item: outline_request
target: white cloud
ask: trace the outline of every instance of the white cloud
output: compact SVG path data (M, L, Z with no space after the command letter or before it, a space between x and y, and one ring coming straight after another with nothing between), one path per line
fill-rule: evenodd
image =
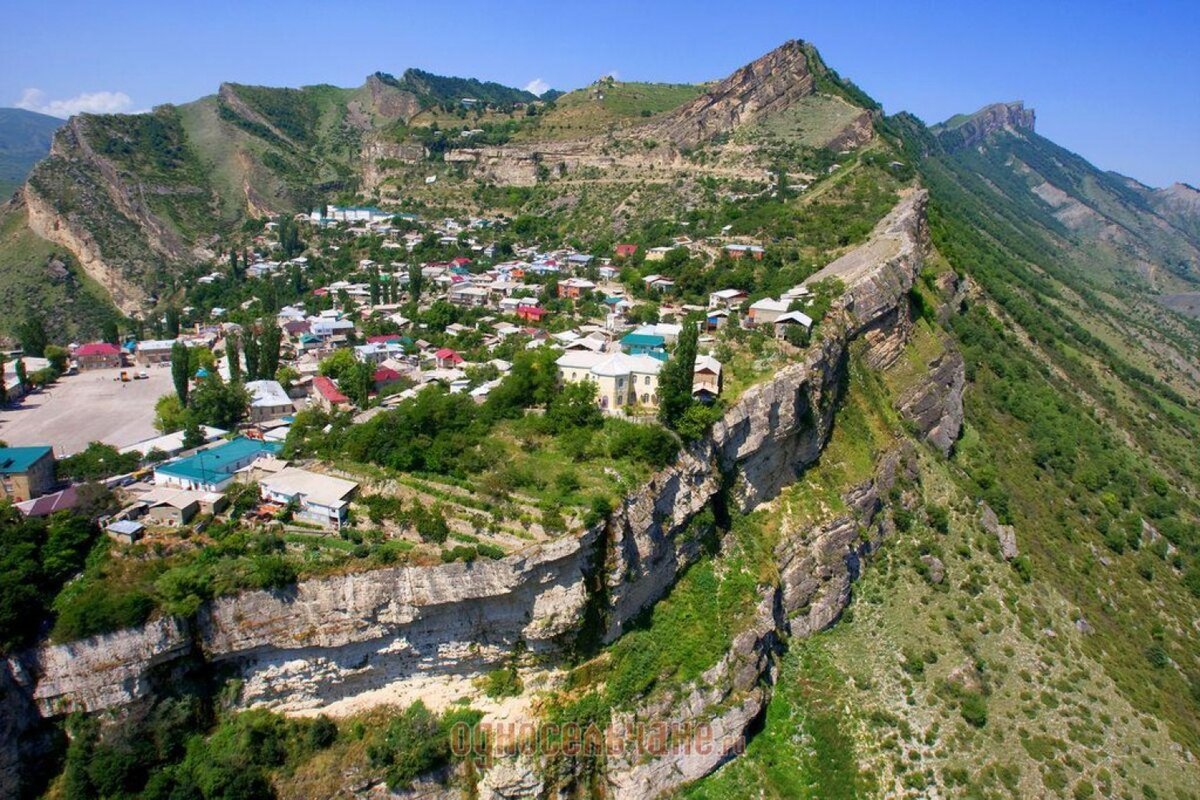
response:
M540 78L535 78L525 85L524 89L536 95L540 96L550 88L549 84L544 80Z
M85 92L70 98L50 101L42 90L34 88L26 88L15 105L16 107L57 117L64 118L80 113L140 113L130 111L134 101L124 92L101 91L97 92Z

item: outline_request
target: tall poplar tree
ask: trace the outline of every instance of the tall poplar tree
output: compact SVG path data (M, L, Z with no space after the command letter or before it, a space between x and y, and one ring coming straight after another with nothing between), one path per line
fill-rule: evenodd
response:
M176 341L172 348L171 355L171 367L172 377L177 396L182 406L187 407L190 373L190 359L188 349L182 342Z
M692 393L695 363L698 345L698 327L693 319L685 320L674 351L660 373L659 388L659 418L666 426L674 428L694 401Z

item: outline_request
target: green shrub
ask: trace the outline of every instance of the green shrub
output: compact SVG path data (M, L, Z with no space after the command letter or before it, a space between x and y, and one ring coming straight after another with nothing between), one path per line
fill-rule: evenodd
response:
M964 720L974 727L980 728L986 725L988 718L988 712L985 698L980 694L973 692L964 692L960 702L960 712Z
M523 683L515 666L511 666L490 671L484 678L484 691L487 696L494 699L517 696L523 691Z

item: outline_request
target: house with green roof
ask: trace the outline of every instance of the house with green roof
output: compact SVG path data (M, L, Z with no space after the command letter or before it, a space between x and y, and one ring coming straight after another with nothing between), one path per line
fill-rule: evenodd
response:
M201 450L187 457L163 463L154 468L154 483L159 486L168 486L198 491L219 492L227 488L233 481L237 472L260 458L274 456L283 448L281 443L239 437L212 448Z
M627 335L620 340L621 350L630 355L649 355L657 357L665 356L665 347L666 341L664 337L660 335L634 332Z
M52 449L48 446L28 446L24 447L0 447L0 485L4 497L15 503L39 497L52 489L55 484L55 459Z

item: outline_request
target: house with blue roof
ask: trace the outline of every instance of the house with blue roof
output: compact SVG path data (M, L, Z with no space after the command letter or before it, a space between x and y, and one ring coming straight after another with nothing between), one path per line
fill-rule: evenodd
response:
M620 340L621 350L630 355L650 355L665 360L666 351L665 347L666 341L664 337L660 335L634 332L627 335Z
M283 444L239 437L214 447L199 451L190 456L159 464L154 471L154 481L156 485L199 491L217 492L224 491L234 479L235 473L259 459L276 455L282 448Z
M39 497L52 489L55 483L55 459L50 446L27 446L25 447L0 447L0 489L3 497L15 502L28 500Z

